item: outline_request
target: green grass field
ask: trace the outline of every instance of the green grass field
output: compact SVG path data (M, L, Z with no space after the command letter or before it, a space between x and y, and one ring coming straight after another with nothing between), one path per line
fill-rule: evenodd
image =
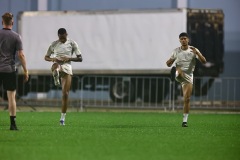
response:
M240 114L208 114L194 113L189 115L189 128L181 128L182 113L154 113L150 112L146 113L138 112L71 112L67 114L66 126L59 126L60 113L56 112L17 112L17 123L20 131L9 131L9 121L8 112L0 111L0 159L3 160L240 160Z

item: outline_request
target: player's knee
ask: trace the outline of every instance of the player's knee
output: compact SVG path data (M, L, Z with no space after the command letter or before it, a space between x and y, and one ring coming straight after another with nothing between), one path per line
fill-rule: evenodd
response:
M185 104L186 103L190 102L190 96L185 96L184 99Z
M52 71L58 68L59 65L56 63L54 63L51 68Z
M62 94L63 98L68 98L69 94L69 92L65 91L67 92L63 92Z

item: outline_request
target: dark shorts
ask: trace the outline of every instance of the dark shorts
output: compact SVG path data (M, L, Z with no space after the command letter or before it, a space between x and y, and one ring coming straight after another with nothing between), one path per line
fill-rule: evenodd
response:
M0 72L0 88L2 84L4 89L4 90L11 91L17 90L16 89L16 72L6 73Z

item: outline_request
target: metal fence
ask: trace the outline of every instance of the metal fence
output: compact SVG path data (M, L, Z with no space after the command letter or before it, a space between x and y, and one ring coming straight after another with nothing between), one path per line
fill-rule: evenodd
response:
M145 108L145 109L149 108L170 109L171 107L171 91L171 82L169 78L155 77L113 77L107 76L109 77L103 76L98 77L90 76L86 76L88 77L83 77L82 82L82 88L86 91L81 96L82 101L81 102L81 106L86 107L100 107L123 108Z
M175 81L171 81L171 78L155 77L107 77L103 76L97 77L91 76L87 76L82 78L82 87L85 91L81 96L81 106L86 107L101 107L124 108L132 108L155 109L173 110L183 108L183 102L182 89L180 84ZM191 99L191 108L198 109L215 109L240 110L240 78L227 78L195 77L194 80L194 84L193 91ZM83 87L86 85L87 87Z
M32 110L36 110L36 107L59 107L61 106L61 102L62 94L61 87L58 87L54 86L54 82L52 76L50 75L42 75L38 76L34 75L33 76L31 75L29 80L28 83L23 83L22 79L24 78L20 76L16 78L18 79L17 87L17 91L16 95L17 105L20 110L22 106L30 107ZM80 106L80 102L81 84L81 80L82 79L77 76L73 76L72 82L72 86L70 92L69 103L69 107L71 107L77 109L77 110L81 108ZM8 105L6 91L4 91L2 86L0 86L0 107L5 107L6 110Z
M169 78L163 77L130 76L123 77L113 76L85 76L83 77L73 77L72 87L70 93L69 107L77 108L81 110L85 108L114 108L119 109L123 108L130 109L149 109L172 110L183 108L183 98L181 88L179 84ZM231 110L240 110L240 78L233 77L231 78L213 78L209 77L199 78L194 78L194 86L191 101L191 109L208 109ZM24 94L17 95L17 104L31 107L34 109L35 106L61 106L61 88L56 88L53 84L52 78L47 77L32 77L28 86L27 92L23 90ZM1 92L0 106L7 106L7 102L4 97L4 92Z
M240 108L240 78L233 77L219 78L214 78L208 77L200 78L196 77L198 78L194 78L193 94L191 98L191 108L202 109L218 109L225 110L223 109L230 110L239 110ZM174 109L182 106L182 103L181 98L176 104L173 104Z

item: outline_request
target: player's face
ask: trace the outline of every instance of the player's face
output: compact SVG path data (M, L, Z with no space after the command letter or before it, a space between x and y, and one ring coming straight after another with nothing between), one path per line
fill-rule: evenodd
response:
M180 42L182 46L187 46L189 42L189 38L185 36L183 36L179 38Z
M58 34L59 40L60 42L65 43L67 39L67 33L63 34Z

